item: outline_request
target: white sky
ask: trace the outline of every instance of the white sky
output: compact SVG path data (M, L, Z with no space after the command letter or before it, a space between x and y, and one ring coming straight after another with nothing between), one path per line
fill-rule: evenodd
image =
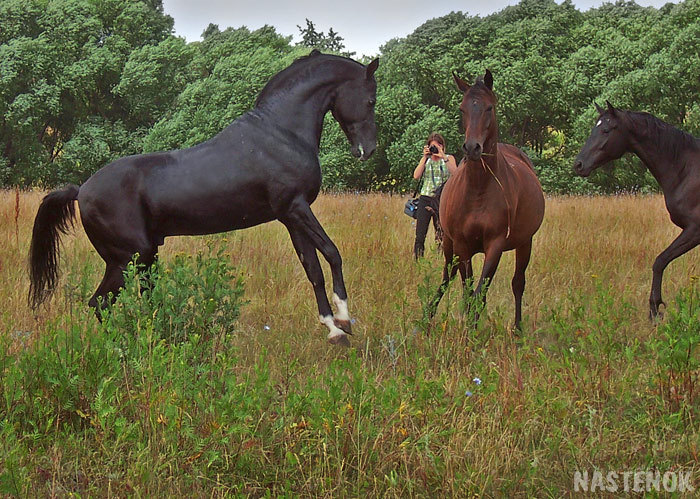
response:
M461 11L469 14L485 16L500 10L506 6L517 4L519 0L405 0L401 1L375 0L253 0L163 0L164 11L175 19L175 33L189 42L199 40L202 32L211 23L218 24L221 30L232 27L246 26L250 29L256 29L266 24L274 26L278 33L286 36L293 35L294 43L300 40L298 25L305 27L305 18L311 20L317 29L326 33L331 26L344 40L346 50L356 52L358 57L362 55L375 55L379 53L379 47L392 38L405 37L428 19L440 17L453 11ZM603 4L603 0L573 0L579 11ZM669 0L636 0L639 5L661 7Z

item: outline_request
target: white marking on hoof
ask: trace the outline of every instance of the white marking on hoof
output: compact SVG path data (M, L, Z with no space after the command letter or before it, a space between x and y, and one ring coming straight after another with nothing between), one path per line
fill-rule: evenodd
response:
M332 344L349 345L350 343L346 333L335 325L333 317L329 315L330 316L319 316L319 321L323 324L329 329L329 333L327 336L328 341Z
M350 321L350 317L348 311L347 301L340 299L336 293L333 293L332 300L337 309L337 311L334 317L340 320L346 321Z

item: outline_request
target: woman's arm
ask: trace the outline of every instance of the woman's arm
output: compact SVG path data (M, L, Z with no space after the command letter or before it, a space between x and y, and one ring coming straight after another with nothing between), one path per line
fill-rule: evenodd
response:
M450 175L454 175L457 171L457 165L454 156L450 155L446 155L446 164Z
M423 155L419 163L415 169L413 175L413 179L419 179L424 172L425 166L428 156L430 152L426 144L423 151Z

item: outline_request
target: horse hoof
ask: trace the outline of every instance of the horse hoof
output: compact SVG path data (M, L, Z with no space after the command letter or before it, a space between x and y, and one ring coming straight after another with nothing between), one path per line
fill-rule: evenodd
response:
M664 314L661 310L661 306L667 306L662 300L657 304L651 304L650 306L649 319L651 322L663 319Z
M329 343L333 345L348 347L350 346L350 342L348 337L347 334L339 334L334 336L330 336L328 339Z
M352 335L351 325L351 321L349 320L341 320L343 319L334 318L333 321L336 327L337 327L347 334Z

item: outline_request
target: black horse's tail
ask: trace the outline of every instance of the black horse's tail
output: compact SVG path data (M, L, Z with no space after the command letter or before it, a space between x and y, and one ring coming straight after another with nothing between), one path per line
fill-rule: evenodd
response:
M73 226L75 218L75 203L79 190L78 186L68 185L65 189L53 191L44 197L39 208L34 222L33 231L29 255L29 267L30 279L29 302L34 310L49 297L55 288L58 276L58 270L60 235L66 233Z

